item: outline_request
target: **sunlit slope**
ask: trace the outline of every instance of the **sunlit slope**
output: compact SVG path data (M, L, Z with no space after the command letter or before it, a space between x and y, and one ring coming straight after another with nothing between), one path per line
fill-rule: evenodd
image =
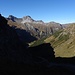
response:
M44 41L48 43L49 41L51 44L54 48L55 52L55 56L57 57L61 56L59 57L71 57L75 56L75 24L72 24L70 25L66 28L65 29L55 33L55 34L45 40Z

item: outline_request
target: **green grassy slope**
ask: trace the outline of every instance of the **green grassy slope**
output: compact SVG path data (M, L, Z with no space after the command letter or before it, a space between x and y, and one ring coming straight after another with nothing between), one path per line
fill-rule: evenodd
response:
M54 49L56 58L57 57L71 57L75 56L75 24L71 24L73 25L70 25L66 28L62 30L60 30L56 32L51 36L50 37L39 40L35 41L31 46L35 46L43 43L51 43L51 44Z
M53 39L52 39L46 38L48 39L44 40L50 42L53 47L54 47L55 55L57 57L71 57L75 56L75 24L73 24L67 27L67 28L62 31L57 32L53 35L51 37L53 36ZM60 32L60 33L59 34L59 32Z

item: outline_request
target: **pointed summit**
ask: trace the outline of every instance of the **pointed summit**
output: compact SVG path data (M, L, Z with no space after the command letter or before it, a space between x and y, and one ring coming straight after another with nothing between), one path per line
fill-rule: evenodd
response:
M11 21L21 23L22 19L23 18L18 18L12 15L9 15L7 19L9 20L13 20Z
M14 22L16 21L14 20L18 18L12 15L9 15L7 19L10 20L12 20Z
M21 19L23 19L22 23L30 22L34 22L35 20L32 19L31 16L25 16Z
M8 18L17 18L15 16L11 15L9 15Z

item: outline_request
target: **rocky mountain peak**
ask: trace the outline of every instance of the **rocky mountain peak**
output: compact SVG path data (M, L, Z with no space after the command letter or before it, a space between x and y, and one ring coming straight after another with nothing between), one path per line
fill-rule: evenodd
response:
M16 19L18 18L12 15L9 15L7 19L10 20L14 21L15 23L15 19Z
M22 19L24 20L20 23L32 22L35 21L29 16L24 16Z
M25 16L22 18L27 19L32 19L31 16L27 15L29 16Z
M18 18L12 15L9 15L7 19L9 20L13 20L11 21L21 23L22 22L22 18Z
M38 20L34 22L38 23L43 24L45 23L41 20Z
M48 23L52 24L59 24L59 23L52 21Z
M8 18L12 19L13 18L18 18L12 15L9 15Z
M38 22L44 22L42 20L38 20Z

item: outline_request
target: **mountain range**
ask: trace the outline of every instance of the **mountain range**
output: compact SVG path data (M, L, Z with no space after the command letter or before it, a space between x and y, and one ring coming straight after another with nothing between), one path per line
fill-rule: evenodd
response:
M23 23L23 24L27 22L28 22L32 23L30 22L37 23L45 23L41 20L37 20L37 21L31 18L31 16L25 16L22 18L18 18L12 15L9 15L7 19L10 20L12 20L14 22Z
M63 29L64 26L61 25L60 23L56 23L56 22L49 22L49 23L45 23L42 20L35 20L30 17L30 16L25 16L23 18L18 18L11 15L9 15L9 17L8 18L6 18L8 20L8 23L12 27L14 28L15 26L16 30L19 28L23 30L26 30L26 32L30 34L30 36L35 37L35 39L28 36L28 34L27 34L27 36L25 36L26 33L23 34L23 33L21 33L21 32L19 33L19 31L17 31L18 35L22 38L23 38L24 40L23 41L24 41L25 39L24 39L24 36L27 37L26 39L27 42L32 42L33 40L35 40L35 39L39 40L38 39L44 38L50 35L51 35L57 31L61 29ZM28 37L27 36L28 36ZM29 38L29 39L28 39Z

